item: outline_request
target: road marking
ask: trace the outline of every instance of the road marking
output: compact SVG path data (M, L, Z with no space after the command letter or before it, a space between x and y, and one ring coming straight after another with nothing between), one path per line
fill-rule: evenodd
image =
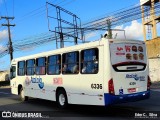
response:
M0 94L10 94L12 93L0 92Z

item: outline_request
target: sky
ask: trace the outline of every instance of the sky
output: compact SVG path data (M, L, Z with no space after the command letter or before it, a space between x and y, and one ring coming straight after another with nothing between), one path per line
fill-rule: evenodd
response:
M129 8L140 4L139 0L0 0L0 16L6 16L15 17L15 19L14 20L10 20L11 24L15 24L17 26L11 28L12 41L17 42L25 39L26 38L41 34L41 33L45 33L49 32L48 26L48 22L46 8L46 1L60 6L75 14L80 18L81 18L82 23L96 19L108 14L112 13L124 8ZM126 34L127 38L138 39L143 40L143 36L141 20L135 20L123 25L116 26L113 28L120 29L124 29L126 32L127 30ZM25 49L21 51L15 52L13 53L14 58L25 56L55 49L55 44L56 43L52 42L37 48L35 48ZM8 48L2 46L7 43L8 39L8 34L7 27L1 26L0 29L0 49L6 49ZM9 55L6 56L0 59L0 70L3 69L9 68L10 63L10 59ZM89 39L89 38L97 36L100 37L97 32L92 32L85 37ZM1 18L0 23L1 24L3 24L7 22L6 20L2 19ZM118 33L118 37L123 38L123 33ZM49 26L53 25L54 27L55 22L51 22ZM51 11L49 11L49 14L54 14L51 8ZM63 17L68 18L70 17L64 15ZM157 29L159 30L160 28L160 24Z

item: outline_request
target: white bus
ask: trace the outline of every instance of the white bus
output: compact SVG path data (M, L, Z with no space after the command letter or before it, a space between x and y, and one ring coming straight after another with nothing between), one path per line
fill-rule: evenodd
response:
M56 101L59 106L63 108L68 104L96 105L103 106L113 105L114 104L141 100L150 98L150 79L149 75L148 62L146 54L146 47L144 41L130 40L118 40L102 38L101 40L74 46L59 49L51 51L23 57L12 60L10 73L11 75L11 90L12 94L20 95L21 100L25 101L28 100L28 97L39 98L54 101Z

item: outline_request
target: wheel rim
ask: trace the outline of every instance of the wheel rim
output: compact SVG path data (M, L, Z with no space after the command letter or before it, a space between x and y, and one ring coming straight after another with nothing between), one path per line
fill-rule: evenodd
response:
M66 99L65 101L65 96L62 94L60 94L59 97L59 102L61 106L64 106Z

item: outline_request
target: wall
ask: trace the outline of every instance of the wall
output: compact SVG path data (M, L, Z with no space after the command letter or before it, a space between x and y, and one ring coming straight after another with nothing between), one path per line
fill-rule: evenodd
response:
M7 71L0 71L0 81L4 81L9 80L9 72Z
M159 55L160 58L160 37L159 37L157 38L156 38L152 40L147 40L146 43L147 48L148 58L155 58Z
M160 81L160 58L156 58L152 59L149 59L149 68L151 81Z
M151 81L160 81L160 37L158 37L156 38L151 40L147 40L146 42L147 52L149 60L149 69L150 73Z

